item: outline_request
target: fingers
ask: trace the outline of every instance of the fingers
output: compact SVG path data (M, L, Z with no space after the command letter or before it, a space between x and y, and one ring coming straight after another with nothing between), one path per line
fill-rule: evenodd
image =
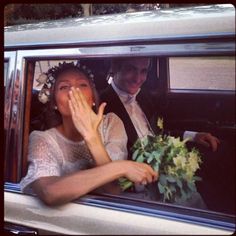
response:
M199 133L198 135L197 133L197 137L196 141L202 144L207 147L211 146L213 151L216 151L218 147L219 143L220 145L220 140L214 136L209 133Z
M73 106L79 108L79 109L84 108L90 107L89 106L83 94L79 88L77 88L71 87L71 89L69 93L69 96L72 102Z
M99 107L98 112L98 116L101 120L102 119L104 111L106 104L107 103L102 103Z
M71 100L69 100L68 103L69 103L69 107L72 117L76 116L75 115L75 109L73 104Z
M216 151L218 146L220 142L219 139L213 136L209 133L205 136L205 138L204 139L210 143L213 151L215 152Z
M141 177L139 183L143 184L144 185L148 184L149 183L153 183L151 182L157 181L158 177L158 173L153 170L148 164L140 163L136 163L142 165L141 168L142 168L141 171L142 172Z

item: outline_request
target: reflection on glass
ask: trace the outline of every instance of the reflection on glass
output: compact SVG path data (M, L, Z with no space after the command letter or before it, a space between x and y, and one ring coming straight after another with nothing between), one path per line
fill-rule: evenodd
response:
M233 57L190 57L186 58L169 58L170 78L170 89L192 89L215 90L235 90L235 58Z

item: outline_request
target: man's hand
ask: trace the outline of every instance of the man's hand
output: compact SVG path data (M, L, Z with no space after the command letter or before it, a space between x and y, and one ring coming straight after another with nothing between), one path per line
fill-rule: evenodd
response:
M195 142L202 144L207 147L209 147L211 145L213 151L216 151L218 147L218 146L220 143L219 139L214 136L213 136L209 133L200 132L198 133L197 133L194 139Z

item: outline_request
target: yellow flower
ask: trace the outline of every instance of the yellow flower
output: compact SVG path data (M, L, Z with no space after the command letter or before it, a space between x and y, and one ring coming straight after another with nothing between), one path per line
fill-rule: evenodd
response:
M158 117L157 123L157 127L159 127L162 131L163 127L163 118Z
M181 147L185 147L183 146L185 145L184 142L181 141L179 137L177 138L170 136L169 138L173 144L175 148Z
M190 152L189 155L189 160L188 158L189 165L189 169L190 167L191 171L195 173L196 170L199 169L198 159L199 159L196 153Z
M163 167L166 169L166 173L169 175L176 175L176 171L174 167L168 166L165 167L167 168Z

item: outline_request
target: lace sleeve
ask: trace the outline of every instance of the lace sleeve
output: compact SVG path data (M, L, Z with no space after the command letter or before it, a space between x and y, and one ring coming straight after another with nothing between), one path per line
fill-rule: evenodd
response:
M103 140L106 150L113 161L118 160L122 160L127 159L128 152L127 151L127 140L128 140L126 132L123 123L119 117L114 113L108 113L104 118L103 122L103 126L102 130L103 134L102 135L104 140Z
M30 184L37 179L41 177L50 176L61 176L61 160L59 151L54 140L48 135L44 132L39 131L35 131L31 133L29 138L28 159L29 163L27 175L22 179L20 184L23 192L32 192L32 189L30 188Z

